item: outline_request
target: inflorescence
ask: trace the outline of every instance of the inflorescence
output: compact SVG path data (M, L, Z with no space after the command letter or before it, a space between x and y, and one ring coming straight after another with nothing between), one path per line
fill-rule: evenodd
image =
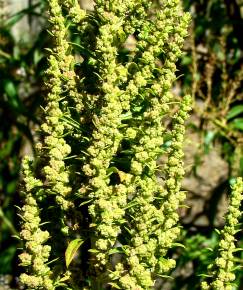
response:
M72 289L90 287L94 289L104 289L109 285L113 288L128 290L151 289L159 276L168 273L175 265L175 261L167 257L167 253L180 233L177 210L185 198L185 194L181 189L181 181L184 175L183 162L183 146L186 121L192 104L189 95L182 98L176 97L171 93L171 88L176 78L176 63L181 54L190 18L189 13L184 13L179 0L163 0L159 11L152 9L152 1L139 0L111 1L95 0L95 10L89 13L81 9L77 0L49 0L51 31L55 44L50 53L47 85L49 89L44 110L44 120L41 126L40 141L36 146L38 154L31 168L29 158L23 162L25 204L22 209L23 222L21 236L24 242L24 252L19 255L21 265L27 269L21 276L21 281L30 289L55 289L57 285ZM64 253L54 249L53 245L57 231L63 234L63 243L66 247L72 238L83 238L84 242L80 252L83 266L77 283L63 265ZM56 221L48 221L46 211L57 209L59 222L55 226L55 231L50 235L48 225ZM167 160L163 166L158 165L157 160L162 154ZM128 41L132 38L135 44L133 48L129 48ZM163 176L164 182L160 182L157 175ZM50 254L53 259L52 264L48 263Z

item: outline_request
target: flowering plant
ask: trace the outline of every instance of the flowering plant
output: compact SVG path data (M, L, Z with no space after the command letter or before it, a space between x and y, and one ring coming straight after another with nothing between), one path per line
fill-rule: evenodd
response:
M88 13L81 9L77 0L49 0L51 31L55 44L50 53L47 85L49 90L43 110L43 122L36 147L38 154L32 162L28 156L23 160L24 185L24 204L21 210L22 224L21 237L24 242L24 251L19 255L20 263L26 270L19 278L28 289L114 289L152 289L158 277L165 275L175 266L175 261L168 256L168 250L172 247L180 232L178 210L186 195L181 189L181 181L184 175L183 162L183 146L186 120L191 107L191 100L188 95L176 102L170 87L176 78L176 62L180 55L190 17L188 13L184 13L179 0L162 0L161 9L155 12L151 9L152 1L106 1L96 0L94 12ZM70 29L76 30L77 41L72 44L70 37ZM165 161L160 167L156 161L162 154ZM129 39L135 41L132 47L128 45Z

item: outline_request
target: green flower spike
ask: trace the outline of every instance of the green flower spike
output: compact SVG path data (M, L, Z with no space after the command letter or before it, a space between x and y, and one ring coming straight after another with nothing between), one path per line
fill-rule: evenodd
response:
M205 290L211 289L214 290L232 290L233 288L232 282L233 283L235 279L234 269L235 267L234 257L234 253L237 249L235 245L235 235L238 231L239 218L241 217L241 213L240 209L241 203L243 199L243 179L239 177L235 180L233 185L231 186L232 190L230 197L228 212L225 219L225 225L223 229L220 233L220 239L218 251L218 256L215 261L215 263L209 266L209 274L211 277L212 282L209 283L205 281L202 282L202 289Z
M50 290L54 289L52 278L51 280L52 273L47 265L48 260L51 249L50 245L45 245L45 243L49 238L49 232L41 230L40 226L41 222L40 215L39 217L40 211L34 194L43 186L42 182L33 176L30 159L27 156L23 161L23 170L25 186L25 205L23 206L21 216L23 220L20 236L24 242L24 251L19 255L20 265L27 269L26 272L20 275L20 281L29 289L37 289Z
M128 208L126 218L130 216L129 223L134 226L129 229L131 240L129 244L125 245L127 258L124 267L120 262L116 266L116 271L111 273L110 276L113 280L118 280L117 285L122 289L147 289L154 285L154 279L156 273L163 274L167 272L175 266L175 262L164 258L172 243L179 233L179 228L175 226L178 220L178 215L175 211L179 208L179 203L174 204L173 214L166 216L163 205L159 210L155 204L155 197L159 197L157 191L163 193L162 199L166 190L161 189L158 183L156 175L156 161L161 151L160 147L163 142L163 136L165 129L162 125L163 118L169 110L167 103L171 101L172 95L169 91L171 85L175 77L175 61L180 56L183 40L187 33L186 29L190 18L188 14L183 14L182 9L178 1L169 1L164 3L164 7L158 15L157 20L161 27L160 34L156 37L162 41L153 42L153 33L150 40L153 46L149 47L143 54L142 63L146 63L147 77L156 67L156 56L162 51L166 56L164 66L160 69L161 75L157 81L151 77L152 87L152 95L150 87L144 96L150 105L143 115L142 121L138 127L134 127L134 131L132 145L131 149L134 153L134 157L131 162L130 180L126 186L134 189L133 193L128 194L133 197L130 203L134 205ZM170 162L175 155L181 168L183 155L182 152L182 145L185 128L184 121L188 116L188 112L191 108L190 97L185 97L180 107L178 114L174 118L174 128L172 132L172 144L169 156ZM180 189L179 184L184 173L181 169L176 177L172 172L168 172L169 177L175 181L178 185L173 192L173 199L171 193L171 200L180 197L179 201L184 198L184 194L179 192ZM139 80L136 84L136 89L142 83L147 84ZM148 35L141 32L141 37L148 38ZM174 22L179 24L173 28ZM165 235L163 230L164 226L166 230ZM166 31L167 26L170 29ZM131 96L133 92L129 92Z

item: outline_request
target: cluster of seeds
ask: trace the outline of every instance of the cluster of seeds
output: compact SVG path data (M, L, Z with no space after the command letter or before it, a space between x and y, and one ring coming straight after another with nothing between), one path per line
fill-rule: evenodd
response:
M218 255L216 259L213 264L209 265L209 276L211 276L211 283L204 281L202 283L202 290L208 290L210 289L215 290L233 290L233 282L235 279L234 268L235 270L234 254L237 250L235 242L236 242L235 236L238 231L238 226L241 215L240 207L243 199L243 180L239 176L234 182L232 186L232 191L230 197L229 208L225 220L225 225L223 229L220 233L220 241L218 247Z
M103 289L109 285L114 288L135 290L152 288L158 275L168 273L175 265L175 261L167 257L167 252L179 234L177 209L186 196L180 189L180 184L184 174L183 167L183 144L186 120L191 107L190 97L176 99L170 91L176 76L176 62L180 56L190 17L182 8L179 0L163 0L159 11L155 13L151 1L140 0L112 1L95 0L95 10L91 12L82 11L77 0L49 0L51 32L55 41L55 46L49 58L48 81L49 92L44 110L45 118L41 128L43 139L37 146L39 153L36 160L37 168L35 172L39 179L29 169L25 174L26 197L23 212L27 215L30 206L36 210L35 217L38 221L26 236L25 233L29 223L24 220L22 235L27 251L20 255L21 265L29 267L28 273L21 274L21 281L32 289L51 289L60 282L70 289L75 283L70 276L53 275L46 263L49 256L50 247L44 244L47 240L52 246L52 238L47 231L40 230L39 205L47 206L43 200L49 196L54 196L51 206L58 207L62 224L60 231L70 238L70 232L77 237L84 236L86 240L80 251L86 260L81 263L88 268L80 270L80 276L89 275L89 279L82 278L77 287L90 287L94 289ZM39 246L46 250L40 263L41 269L36 269L36 253L27 245L35 238L36 232L40 234ZM163 154L168 158L167 162L163 168L159 169L156 160ZM80 38L73 48L70 40L73 29ZM126 46L128 38L134 38L135 47L130 51ZM165 181L161 185L158 180L158 174L163 174ZM36 285L30 285L29 276L37 279ZM75 218L75 227L70 220L70 209ZM171 144L166 151L163 147L166 142ZM36 188L44 189L35 196ZM53 267L61 263L57 259Z
M27 268L27 273L22 273L19 280L30 289L39 289L43 288L49 290L54 289L51 277L51 271L46 262L48 261L51 248L49 245L43 245L50 237L48 231L41 229L40 209L39 208L36 199L38 192L42 186L42 182L33 176L30 159L26 157L23 161L23 170L25 186L25 204L22 209L21 216L23 220L23 224L20 236L24 242L24 251L19 255L20 265Z

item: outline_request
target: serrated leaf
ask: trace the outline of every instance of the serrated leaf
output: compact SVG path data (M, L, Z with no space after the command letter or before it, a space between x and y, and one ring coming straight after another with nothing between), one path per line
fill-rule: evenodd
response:
M243 113L243 105L238 105L234 106L233 108L231 108L226 117L227 121L228 120L235 117L240 114Z
M76 239L74 240L69 243L65 253L65 257L66 267L68 268L74 257L79 248L83 243L84 241L81 239Z

